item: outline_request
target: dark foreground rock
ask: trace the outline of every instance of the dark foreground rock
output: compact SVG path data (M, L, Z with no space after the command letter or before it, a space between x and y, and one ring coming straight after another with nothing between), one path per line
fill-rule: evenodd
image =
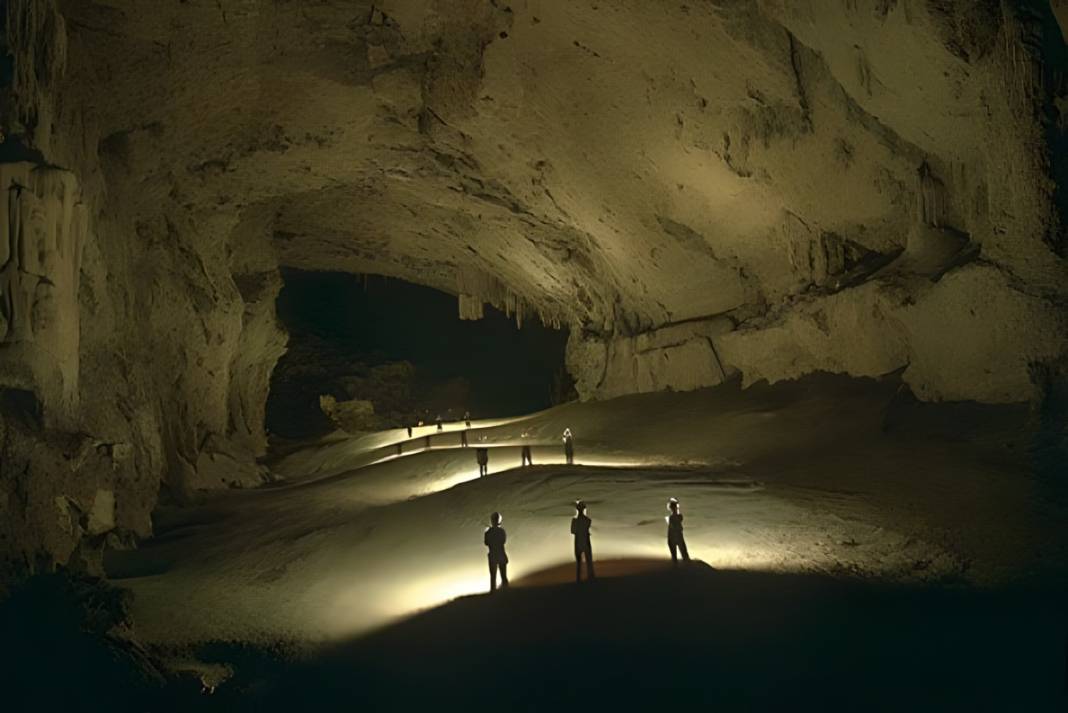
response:
M580 585L523 586L521 581L503 593L462 598L278 671L276 678L246 692L229 710L465 710L539 711L560 710L654 710L662 707L695 710L1056 710L1065 703L1065 599L1048 592L890 587L823 576L717 571L697 562L683 572L617 566L618 576ZM574 571L569 566L532 577L534 583L550 582Z
M0 678L4 681L0 698L6 711L146 711L160 709L182 686L177 679L168 679L155 659L133 639L128 613L130 593L113 587L98 578L62 572L36 576L20 584L0 606Z
M663 707L697 710L1035 710L1059 710L1068 700L1065 688L1066 620L1063 593L1030 590L992 591L946 587L904 588L820 576L713 570L700 562L675 572L660 562L603 562L602 578L588 584L563 583L574 573L569 564L534 574L497 594L465 597L360 638L300 656L289 646L207 642L183 652L148 652L131 640L124 594L97 580L53 575L32 579L2 606L5 711L429 711L652 710Z

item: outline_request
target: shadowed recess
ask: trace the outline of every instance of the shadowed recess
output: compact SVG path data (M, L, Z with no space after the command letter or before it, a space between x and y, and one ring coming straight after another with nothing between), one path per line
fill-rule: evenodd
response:
M383 277L287 270L282 270L285 284L278 298L278 317L289 333L288 352L275 368L267 409L267 428L282 436L297 437L323 433L333 426L320 407L320 395L372 401L381 426L403 426L441 416L458 420L466 410L479 417L509 416L541 410L574 395L563 364L567 332L546 327L534 318L521 325L493 308L487 308L483 319L472 321L458 319L456 298L433 289Z

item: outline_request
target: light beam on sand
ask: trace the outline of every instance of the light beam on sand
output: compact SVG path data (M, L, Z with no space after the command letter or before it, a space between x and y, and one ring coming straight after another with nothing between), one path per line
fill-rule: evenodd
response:
M484 553L477 549L478 554L462 561L450 556L436 560L436 566L426 574L411 576L411 571L428 571L416 565L391 582L381 582L371 586L359 578L337 582L331 605L321 613L323 627L337 637L349 636L447 603L460 597L489 594L489 577ZM716 569L781 570L784 553L760 549L733 542L707 542L697 538L689 542L692 557ZM546 534L537 544L529 542L529 534L521 546L510 548L509 578L514 583L528 575L561 566L572 567L569 538ZM636 540L631 534L595 533L595 561L621 560L650 561L662 560L669 567L666 544L661 541Z
M396 602L399 609L398 615L403 615L440 605L458 597L483 593L488 590L488 570L484 568L475 569L468 567L451 574L425 578L399 589L397 593Z

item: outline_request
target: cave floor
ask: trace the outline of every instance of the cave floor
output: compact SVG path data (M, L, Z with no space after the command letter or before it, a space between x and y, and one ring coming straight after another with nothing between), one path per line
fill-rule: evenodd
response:
M1063 614L1054 599L1037 593L883 585L823 575L714 569L698 561L674 571L663 560L602 560L605 577L575 585L570 564L530 574L503 592L462 597L367 635L337 642L296 663L268 664L210 701L220 710L560 710L580 706L592 710L652 710L660 708L751 710L977 711L1058 710L1068 700L1063 689Z
M417 428L410 441L403 430L358 436L335 435L292 452L271 465L280 480L257 490L227 492L193 507L158 513L157 536L137 551L112 553L105 560L111 580L134 591L137 636L158 647L182 647L209 641L284 642L313 647L366 635L459 597L484 592L488 586L482 533L491 510L503 513L514 582L571 563L570 521L574 499L589 503L595 558L666 561L664 514L668 496L682 501L690 553L718 577L762 576L759 589L816 577L835 582L966 592L1041 592L1042 602L1064 587L1068 547L1064 494L1034 470L1026 409L955 404L926 405L902 397L896 383L817 376L790 384L642 395L602 402L569 404L523 418L473 423L464 449L456 426ZM575 433L576 465L565 465L558 437L566 426ZM479 479L474 447L490 448L490 474ZM519 468L522 444L531 444L534 466ZM664 573L623 571L640 579Z

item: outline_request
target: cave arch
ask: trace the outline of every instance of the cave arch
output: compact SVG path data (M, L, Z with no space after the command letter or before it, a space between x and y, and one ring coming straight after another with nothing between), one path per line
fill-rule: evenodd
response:
M272 435L284 438L301 438L323 434L344 423L349 428L400 427L438 416L457 418L467 411L480 416L512 416L540 410L574 395L564 364L568 332L533 320L522 322L487 305L480 320L459 319L456 296L424 286L374 275L283 269L283 285L277 300L278 320L289 334L288 350L273 371L266 405L266 428ZM370 402L372 410L341 416L339 403Z

